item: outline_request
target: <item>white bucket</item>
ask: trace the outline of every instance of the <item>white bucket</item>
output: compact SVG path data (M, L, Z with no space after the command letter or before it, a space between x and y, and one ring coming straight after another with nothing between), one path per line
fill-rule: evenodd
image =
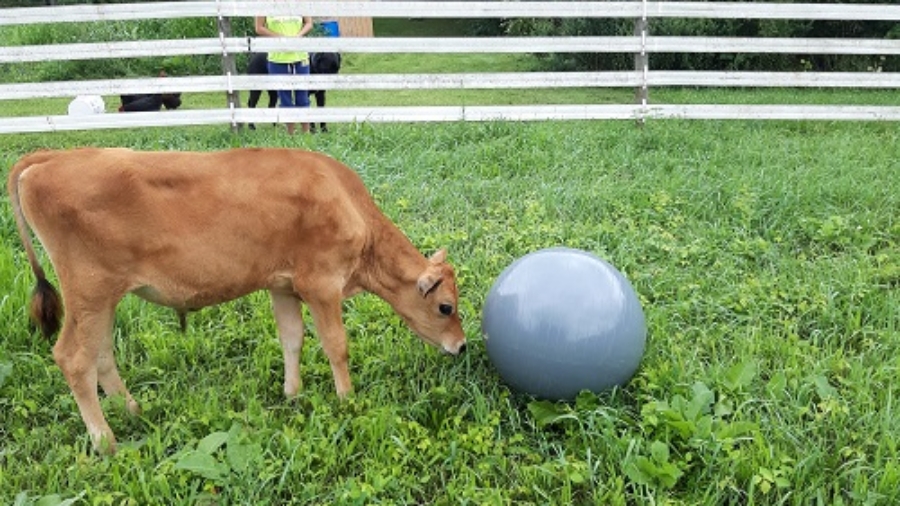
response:
M68 115L83 115L100 114L105 112L105 104L102 97L98 95L80 95L73 99L68 106Z

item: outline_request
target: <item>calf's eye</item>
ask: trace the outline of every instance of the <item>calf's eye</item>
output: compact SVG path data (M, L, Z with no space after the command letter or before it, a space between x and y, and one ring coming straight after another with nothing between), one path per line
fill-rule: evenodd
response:
M439 306L439 310L443 315L448 316L452 314L453 312L453 306L449 304L440 304Z

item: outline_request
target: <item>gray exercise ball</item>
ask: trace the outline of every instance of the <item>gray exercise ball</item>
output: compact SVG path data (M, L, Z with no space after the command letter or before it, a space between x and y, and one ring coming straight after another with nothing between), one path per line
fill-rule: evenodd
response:
M596 393L626 384L636 372L644 352L647 331L645 317L636 293L626 278L609 263L588 252L559 247L536 251L517 259L502 272L490 289L483 309L482 330L489 358L505 383L513 390L547 400L572 400L584 389Z

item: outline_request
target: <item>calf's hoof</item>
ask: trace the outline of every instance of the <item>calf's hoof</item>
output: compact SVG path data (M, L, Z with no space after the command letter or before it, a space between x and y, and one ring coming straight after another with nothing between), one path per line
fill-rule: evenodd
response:
M126 408L129 414L134 416L138 416L142 414L142 409L139 403L133 399L128 399L126 402Z
M111 432L107 433L100 433L96 435L92 435L92 441L94 450L100 455L107 456L115 455L117 449L117 445L115 437Z
M292 399L296 398L299 393L302 389L302 380L297 380L299 381L293 382L285 381L284 386L284 392L287 399Z

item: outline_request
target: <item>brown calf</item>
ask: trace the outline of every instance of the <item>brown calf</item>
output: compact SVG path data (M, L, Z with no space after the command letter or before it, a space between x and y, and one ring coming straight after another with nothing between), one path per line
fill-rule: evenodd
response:
M29 232L29 226L45 248L57 274L66 311L53 355L71 388L96 449L114 453L116 440L101 410L97 391L98 381L107 395L124 394L129 412L141 411L121 380L113 355L112 329L116 304L127 292L183 312L231 300L261 289L269 290L285 362L285 395L294 397L300 388L299 363L304 331L299 304L307 303L333 372L337 392L341 397L353 390L348 371L348 350L342 318L342 300L364 290L385 299L422 339L454 355L462 350L466 341L457 312L458 295L454 272L442 250L425 259L398 228L379 211L356 172L324 154L288 149L242 149L210 153L158 152L90 148L65 151L40 151L23 157L10 171L8 188L20 235L37 280L31 314L47 336L59 329L60 300L37 260Z

